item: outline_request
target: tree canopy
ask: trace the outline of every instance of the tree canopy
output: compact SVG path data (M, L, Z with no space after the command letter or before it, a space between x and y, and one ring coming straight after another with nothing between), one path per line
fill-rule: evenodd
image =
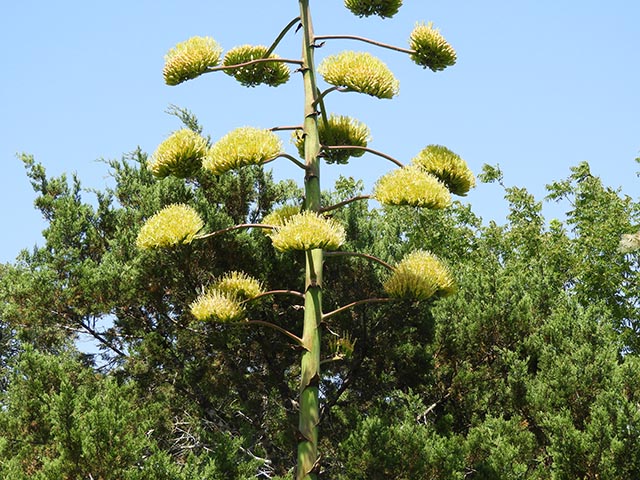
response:
M499 183L510 209L506 224L483 223L468 205L456 202L450 210L435 211L350 204L333 215L347 228L350 251L370 252L391 263L417 247L435 252L448 262L457 277L458 293L448 298L431 301L359 306L330 317L325 324L321 424L327 478L633 478L640 471L638 387L638 254L619 251L621 234L636 233L640 205L624 193L605 186L583 162L567 178L549 185L547 201L560 201L569 208L565 219L545 220L541 203L524 189L502 185L501 171L487 166L482 179ZM141 151L122 159L108 163L115 187L102 191L84 191L78 178L48 177L43 167L29 157L22 158L37 194L36 205L48 223L44 245L22 253L13 265L3 265L0 279L3 383L0 416L0 470L10 478L183 478L272 478L286 474L292 463L296 401L295 347L275 330L197 323L186 309L206 279L237 264L268 285L271 278L294 289L304 272L290 269L290 253L275 252L263 232L252 231L159 252L135 249L135 232L162 204L189 203L214 229L261 219L275 208L296 201L301 191L293 184L274 181L258 166L217 177L203 177L191 182L152 179ZM327 310L353 299L380 294L385 274L362 258L327 258ZM286 327L297 321L301 300L293 296L267 299L252 306L252 317L270 320ZM343 177L328 196L336 202L359 193L359 182ZM94 335L101 353L81 353L74 342L79 333Z

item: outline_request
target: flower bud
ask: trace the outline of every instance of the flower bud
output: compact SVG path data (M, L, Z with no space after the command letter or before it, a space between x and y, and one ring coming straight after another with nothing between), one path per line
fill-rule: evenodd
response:
M406 205L423 208L440 209L448 207L451 202L450 193L444 184L433 175L424 171L416 166L408 166L392 171L379 179L374 188L373 197L384 205Z
M278 227L283 225L288 219L295 215L300 213L300 208L297 206L289 205L285 205L273 211L264 217L261 223L267 225Z
M203 321L212 321L228 323L238 321L243 319L245 314L244 310L240 304L235 298L217 290L213 290L209 292L201 295L190 305L191 314L198 320Z
M207 141L199 134L189 129L182 129L175 132L168 138L160 144L151 158L148 168L156 177L165 177L171 175L181 178L186 178L194 176L200 169L204 158L208 149Z
M428 25L422 24L417 24L410 36L410 48L416 52L411 55L411 59L417 64L425 68L429 68L434 72L446 69L446 67L454 65L456 61L456 52L447 42L437 29L433 28L431 21Z
M270 235L275 248L280 251L304 251L319 248L330 250L336 250L346 241L346 234L344 228L334 220L325 217L310 211L306 211L291 217L285 221L284 225L278 228Z
M244 86L253 87L261 84L265 84L273 87L286 83L290 77L290 71L287 65L279 60L273 62L256 63L251 65L225 70L225 73L233 77ZM230 66L242 64L255 60L265 58L268 48L264 46L243 45L232 49L225 55L223 62L223 66ZM268 58L278 59L279 57L274 54L270 54Z
M425 300L435 295L443 297L454 293L456 289L454 280L449 268L433 254L423 250L418 250L407 255L399 262L394 271L384 284L384 288L388 295L394 298L409 300Z
M136 244L138 248L144 249L168 247L180 244L190 243L198 232L203 228L204 223L198 213L190 206L183 204L173 204L166 207L148 219L139 232L136 240Z
M318 67L319 72L327 83L380 98L391 98L399 93L399 83L385 63L368 53L364 52L345 51L336 55L326 57Z
M279 137L272 131L248 127L242 127L232 131L223 137L209 149L202 166L216 175L220 175L230 170L249 165L258 165L279 155L282 151L282 143Z
M436 145L429 145L420 152L413 160L413 164L434 175L442 181L447 187L451 193L462 196L466 195L471 188L475 186L475 177L462 158L444 146Z
M340 116L331 114L326 125L321 117L318 121L318 130L320 143L323 145L341 145L366 147L370 138L370 132L367 126L357 120L347 116ZM350 157L361 157L365 152L364 150L340 149L333 150L324 150L323 157L327 163L347 164ZM300 131L295 131L292 135L292 140L298 150L300 156L304 158L304 137Z
M209 37L201 37L195 36L186 41L179 43L165 55L165 65L163 71L164 78L167 85L177 85L187 80L195 78L208 71L209 68L217 66L219 63L222 49L215 40Z
M383 18L390 18L397 13L402 4L402 0L345 0L344 4L353 14L361 17L366 16L377 15Z
M212 285L212 289L223 293L240 301L247 300L258 296L264 292L261 282L243 272L235 271L227 272Z

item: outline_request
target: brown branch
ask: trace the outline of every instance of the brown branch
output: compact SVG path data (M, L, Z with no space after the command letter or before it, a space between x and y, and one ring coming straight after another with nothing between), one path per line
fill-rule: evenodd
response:
M302 130L304 126L300 125L295 125L291 126L279 126L273 127L268 130L272 131L285 131L298 130Z
M299 298L304 299L306 295L300 292L292 290L272 290L270 291L264 292L256 296L246 300L243 303L249 302L266 296L275 295L288 295L295 296Z
M340 256L351 256L364 258L378 263L386 268L391 271L395 271L395 268L388 263L375 256L363 253L355 252L333 251L331 252L325 252L325 257Z
M273 62L284 63L288 63L295 64L301 67L303 66L303 62L301 60L281 58L261 58L238 64L232 65L212 67L207 70L207 73L210 72L230 70L250 66L255 64Z
M317 211L320 213L323 213L340 208L341 207L350 203L361 200L370 199L372 195L358 195L345 200L336 204L329 206L321 208Z
M237 323L240 325L245 324L250 324L263 326L274 329L278 331L286 336L292 340L299 346L307 350L309 349L304 345L303 340L299 337L285 329L275 324L266 321L258 320L246 320Z
M199 240L204 239L216 236L235 230L242 229L259 228L264 229L273 229L278 228L272 225L260 224L240 224L213 232L205 234L197 235L193 238Z
M394 299L388 298L370 298L353 302L323 315L322 317L323 321L342 312L359 305L374 303L384 303L394 301Z
M355 40L374 45L380 47L408 54L414 54L417 52L415 50L407 49L384 43L363 37L352 35L323 35L314 37L314 42L318 40L327 40L340 39Z
M281 153L276 156L272 158L266 160L261 163L261 165L264 165L273 161L277 159L278 158L285 158L289 160L297 166L304 170L308 167L294 157L286 153Z
M401 168L404 167L404 164L392 157L379 151L369 148L360 146L346 145L333 145L331 146L322 146L322 148L330 150L361 150L376 155L389 161Z

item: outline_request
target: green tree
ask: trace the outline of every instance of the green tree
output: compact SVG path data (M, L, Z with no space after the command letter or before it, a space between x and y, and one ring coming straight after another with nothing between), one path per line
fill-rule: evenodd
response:
M567 179L550 185L550 196L563 184L568 214L564 220L545 221L541 203L522 188L504 188L510 211L506 224L483 224L466 204L439 212L408 207L371 209L356 201L333 213L349 236L345 249L372 253L392 263L417 247L431 250L451 264L458 279L459 293L434 304L361 305L327 319L325 341L342 360L324 363L321 449L325 452L325 478L523 478L635 478L640 468L638 447L637 344L630 326L637 324L638 252L619 252L620 236L638 231L638 203L592 176L580 181L587 165L578 165ZM211 265L220 265L218 276L233 262L243 262L248 272L264 281L274 274L293 290L304 273L290 271L292 256L275 253L268 239L255 231L224 241L224 235L167 251L138 251L131 228L162 205L186 201L214 219L221 209L251 213L255 199L246 206L221 202L210 208L209 198L227 198L229 191L238 191L242 178L265 178L265 191L278 192L276 204L293 202L300 195L294 186L272 184L259 169L245 169L219 177L217 182L194 181L196 189L170 178L158 182L149 174L145 155L138 153L124 162L112 162L115 189L100 194L114 199L99 210L82 200L82 189L63 188L50 210L46 244L4 268L0 286L3 324L22 342L12 342L17 353L30 343L47 353L49 382L68 371L81 372L77 362L63 368L66 338L73 333L69 316L56 315L64 301L74 311L113 316L113 325L102 336L127 355L122 357L106 346L103 354L116 361L99 388L124 386L132 414L143 421L169 420L146 440L142 428L128 435L132 445L154 445L156 455L141 454L135 462L154 472L175 472L174 478L202 475L219 448L230 453L231 464L271 477L288 471L295 442L290 425L295 424L296 352L276 330L239 328L233 325L197 324L183 307L210 275ZM377 295L384 280L363 258L326 258L325 304L334 309L354 298ZM28 412L41 412L42 425L53 425L51 402L36 386L11 375L16 361L7 355L9 388L13 393L32 385L31 395L3 395L2 438L22 438L31 427ZM299 316L297 298L282 297L252 307L252 315L293 329ZM1 462L9 478L38 474L44 466L33 462L38 449L20 449L3 447ZM61 229L80 212L92 212L80 238L99 237L112 248L64 248L71 239L48 232ZM73 471L73 455L59 456L58 452L74 452L76 435L45 435L42 447L66 471ZM94 306L96 289L85 288L106 265L128 276L112 275L113 285L101 291L105 306ZM335 204L362 193L358 182L342 178L324 201ZM79 391L97 391L95 376L88 370L71 383ZM171 449L188 430L203 449L187 463L194 443ZM594 287L602 278L617 287L614 299L599 294ZM595 268L600 255L615 262L610 270ZM91 250L95 254L93 268L77 269ZM222 216L219 229L239 222ZM97 403L78 407L86 417ZM265 196L266 209L258 218L275 208ZM348 351L340 339L351 342Z
M466 207L458 208L440 219L454 224L441 229L431 212L404 211L402 224L412 226L400 232L407 243L429 244L433 235L424 233L423 225L435 225L434 231L455 235L458 241L447 257L457 273L460 287L458 294L438 302L431 311L434 323L433 341L422 343L432 366L421 383L406 386L387 395L373 395L367 414L348 418L356 426L339 450L342 478L636 478L640 470L640 453L636 442L639 414L636 384L638 376L637 340L630 330L638 316L638 254L619 252L620 236L637 230L638 204L616 190L604 187L599 178L590 175L588 165L582 164L574 168L569 179L549 185L549 199L556 200L559 187L571 207L565 222L544 220L541 203L522 188L504 187L510 210L507 224L480 226ZM500 170L487 167L482 178L502 182ZM607 296L594 287L604 280L611 286ZM397 229L390 214L385 220L391 233ZM600 258L610 260L610 268L604 268ZM355 454L354 445L366 446ZM411 456L401 445L410 445Z

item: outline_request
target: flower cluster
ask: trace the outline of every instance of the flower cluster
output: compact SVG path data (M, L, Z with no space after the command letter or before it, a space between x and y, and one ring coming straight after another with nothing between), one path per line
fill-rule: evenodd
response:
M440 209L448 207L451 202L450 193L444 184L432 174L426 172L419 167L413 165L394 170L380 178L374 188L373 197L384 205L406 205L425 208Z
M261 223L267 225L277 227L281 226L290 218L295 215L300 213L300 208L297 206L289 205L285 205L273 211L264 217Z
M197 320L204 321L231 322L242 320L245 316L244 301L257 297L265 291L259 281L243 272L233 271L225 274L195 300L190 306L191 313Z
M158 146L155 152L152 156L148 168L155 176L164 177L171 175L181 178L186 178L194 176L201 169L202 161L206 155L208 149L207 140L197 133L189 129L182 129L175 132Z
M359 121L348 116L335 115L331 114L326 123L320 118L318 122L318 131L320 143L326 146L336 145L366 147L371 138L369 129L366 125ZM323 157L327 163L347 164L349 157L361 157L365 152L364 150L350 149L325 149L323 153ZM304 137L298 130L292 134L292 139L298 150L300 156L304 158Z
M640 249L640 232L630 234L622 234L619 244L618 251L625 254L634 252Z
M447 148L439 145L428 145L411 161L416 165L439 178L447 187L451 193L462 196L466 195L471 188L475 186L475 177L462 158Z
M408 300L425 300L435 295L440 296L447 296L455 292L455 282L449 268L435 255L427 251L417 250L405 256L398 264L392 274L384 284L384 289L391 297Z
M224 70L227 74L232 76L243 85L249 87L253 87L261 84L265 84L273 87L286 83L290 77L290 71L286 64L280 61L262 62L235 68ZM268 48L264 46L243 45L232 49L226 53L222 64L227 67L238 65L260 59L268 58L279 59L277 55L271 54L267 57Z
M438 29L433 28L431 21L429 24L419 24L415 27L410 36L410 47L415 53L411 54L411 59L417 64L425 68L430 68L433 72L443 70L447 67L454 65L456 61L456 52L448 43L440 33Z
M308 211L304 212L294 215L285 220L283 225L275 229L274 233L270 234L274 248L280 251L303 251L320 248L328 250L336 250L346 241L346 233L343 227L333 219L329 219L314 212Z
M232 322L240 320L244 318L245 312L238 300L231 296L216 290L212 290L199 296L190 306L190 310L192 314L197 320L204 321L210 320L220 322Z
M219 64L222 49L212 37L200 37L196 36L178 44L165 55L165 63L163 71L164 80L167 85L177 85L183 82L197 77Z
M402 0L345 0L344 4L353 14L361 17L366 16L377 15L383 18L389 18L396 14L402 5Z
M376 97L390 99L399 93L399 83L387 66L382 61L368 53L364 52L345 51L325 58L317 69L326 82L337 87L344 87L351 90Z
M242 127L229 132L210 148L203 162L202 167L217 175L222 174L230 170L249 165L258 165L279 155L282 151L282 143L279 137L272 131L250 127Z
M265 292L264 291L261 282L245 273L237 271L230 271L217 280L212 286L212 289L226 294L242 301L254 298Z
M190 206L183 204L173 204L166 207L148 219L139 232L136 241L137 247L142 249L159 248L168 247L183 243L190 243L198 232L203 228L204 222L196 211Z

